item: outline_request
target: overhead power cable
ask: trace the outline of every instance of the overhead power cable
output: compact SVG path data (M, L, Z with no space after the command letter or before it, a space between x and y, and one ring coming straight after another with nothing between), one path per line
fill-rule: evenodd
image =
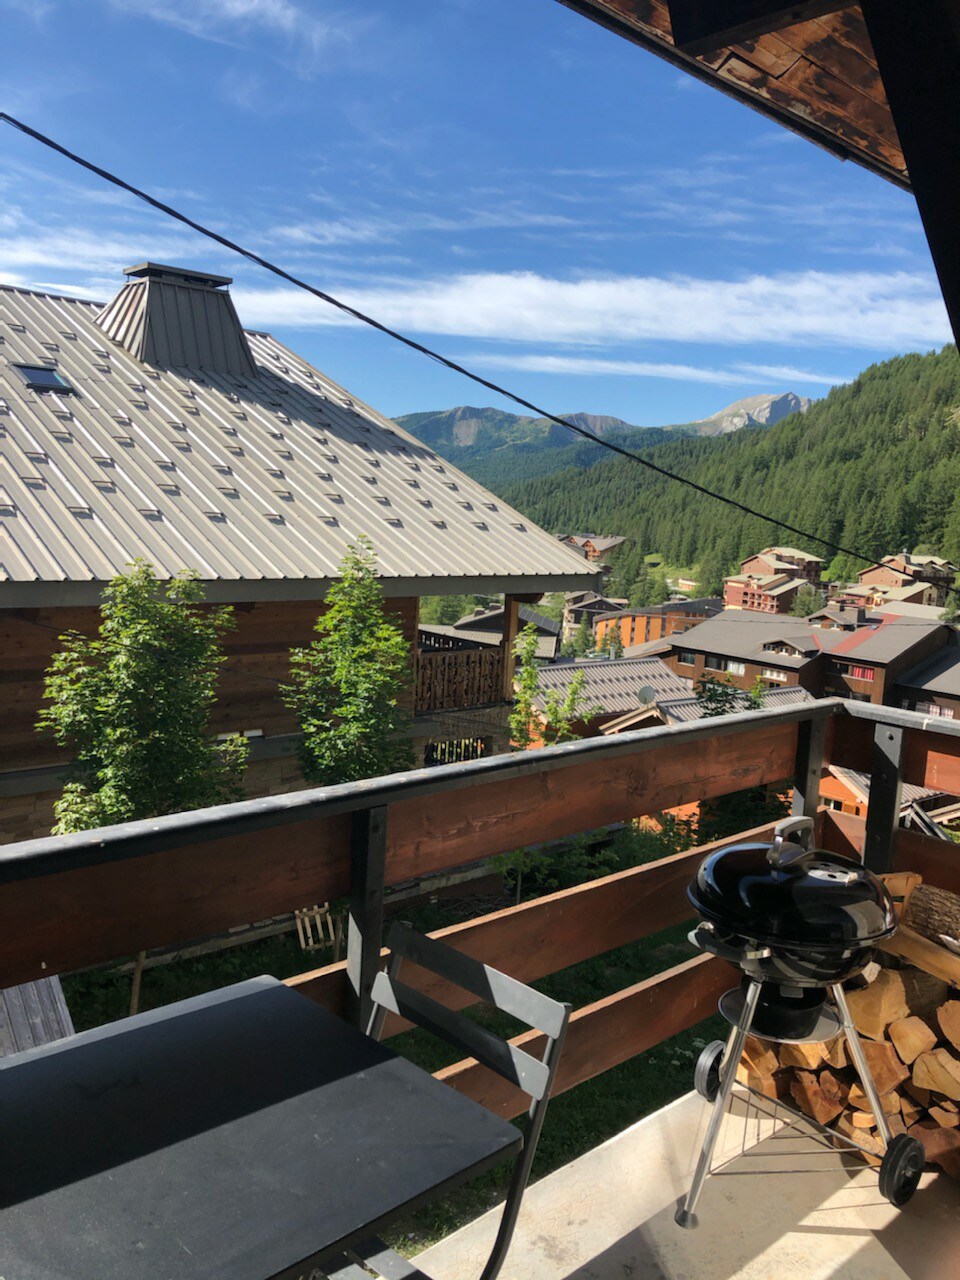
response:
M752 507L660 466L637 452L603 438L574 422L544 409L533 402L479 374L294 275L267 259L224 236L105 169L86 159L6 112L0 112L0 120L111 184L131 194L157 210L360 322L502 397L610 452L631 460L658 475L767 523L815 543L831 551L864 561L870 567L883 567L875 558L833 542Z

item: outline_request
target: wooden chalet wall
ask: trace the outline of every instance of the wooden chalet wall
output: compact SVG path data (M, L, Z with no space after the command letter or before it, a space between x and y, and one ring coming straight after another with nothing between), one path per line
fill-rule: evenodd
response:
M66 763L69 758L48 735L37 733L34 727L41 704L44 672L59 644L58 637L69 629L92 635L99 625L99 611L93 607L0 611L0 844L49 833L52 821L52 804L60 790L41 779L22 779L22 772ZM236 627L225 639L227 660L222 669L218 701L210 724L214 734L259 729L267 737L294 732L296 723L279 698L278 683L289 676L289 649L309 642L316 617L324 606L321 601L289 601L234 605ZM249 795L271 794L301 785L295 759L288 757L252 762L248 770L247 787ZM397 618L412 647L416 642L418 607L416 598L386 600L386 610Z

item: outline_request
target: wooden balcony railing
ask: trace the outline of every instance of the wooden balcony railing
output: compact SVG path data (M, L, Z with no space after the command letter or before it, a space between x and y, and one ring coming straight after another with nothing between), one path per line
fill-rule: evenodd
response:
M819 841L842 852L864 854L874 869L915 868L931 883L960 892L960 848L897 826L901 780L960 794L960 725L883 707L826 700L800 707L725 717L428 769L343 786L299 792L74 835L37 840L0 848L0 987L112 960L144 949L186 942L303 905L350 895L349 959L290 979L290 986L341 1014L362 1018L381 953L383 891L391 884L524 846L755 785L795 779L797 812L815 813L822 768L831 762L873 772L873 798L867 822L831 812L817 814ZM687 919L686 883L708 845L441 930L438 937L524 980L533 981ZM575 1012L558 1078L561 1091L589 1078L703 1020L732 979L729 967L713 957L697 957ZM440 1072L445 1080L507 1116L521 1109L521 1097L471 1060ZM461 997L424 979L423 986L448 1004Z
M447 710L466 709L493 705L503 700L503 653L500 648L478 647L473 649L457 649L437 651L420 651L417 656L415 710L419 714Z

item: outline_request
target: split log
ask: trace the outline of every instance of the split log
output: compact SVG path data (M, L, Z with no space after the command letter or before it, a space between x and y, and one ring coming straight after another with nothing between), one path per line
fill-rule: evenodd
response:
M870 1112L870 1102L865 1092L857 1082L850 1086L848 1097L849 1105L858 1110ZM901 1113L901 1102L900 1097L894 1090L880 1094L879 1100L884 1113L888 1116Z
M822 1043L812 1043L790 1044L785 1043L780 1046L779 1053L779 1062L782 1067L794 1067L806 1070L815 1070L826 1060L826 1046Z
M925 1109L907 1096L901 1094L900 1098L901 1114L903 1123L908 1128L919 1120L924 1114Z
M937 1016L940 1028L944 1036L955 1048L960 1049L960 1000L949 1000L938 1008Z
M956 1101L960 1101L960 1060L946 1048L940 1048L921 1055L915 1062L912 1077L915 1084L932 1090Z
M922 1053L933 1049L937 1042L937 1036L921 1018L912 1015L891 1023L888 1029L889 1036L899 1056L904 1063L909 1065ZM960 1002L956 1002L959 1011Z
M778 1098L778 1085L773 1073L759 1073L752 1070L744 1060L737 1067L736 1080L753 1091L774 1100Z
M848 1096L848 1088L844 1082L829 1069L825 1069L819 1077L811 1071L798 1070L790 1085L790 1092L799 1109L819 1124L826 1125L843 1111Z
M902 1088L909 1097L922 1109L926 1109L931 1105L932 1099L932 1094L930 1089L917 1085L911 1078L903 1082Z
M943 1172L956 1179L960 1179L960 1128L944 1129L931 1120L925 1120L911 1126L908 1132L923 1144L927 1162L939 1165Z
M941 943L946 939L955 940L960 946L960 895L926 884L919 884L908 896L903 912L902 923L918 934L936 943Z
M750 1072L759 1076L772 1076L780 1064L777 1053L770 1043L751 1035L746 1038L741 1062L745 1064Z
M879 1165L885 1151L885 1146L882 1141L868 1130L855 1127L850 1118L851 1112L845 1112L837 1119L836 1130L845 1137L857 1144L864 1159L872 1165ZM841 1149L848 1150L844 1143Z
M920 970L911 968L902 970L882 969L870 985L862 989L848 992L847 999L854 1025L861 1034L872 1040L881 1041L891 1023L913 1015L924 1017L932 1016L947 997L949 989L946 982Z
M938 1105L933 1107L929 1111L929 1118L933 1120L942 1128L957 1128L960 1124L960 1114L956 1110L950 1111L945 1105Z
M888 1042L868 1042L863 1042L863 1050L878 1093L887 1094L910 1076L910 1071L900 1060L892 1044Z
M848 1066L850 1061L848 1049L845 1036L840 1035L824 1045L825 1055L824 1060L827 1065L838 1070Z

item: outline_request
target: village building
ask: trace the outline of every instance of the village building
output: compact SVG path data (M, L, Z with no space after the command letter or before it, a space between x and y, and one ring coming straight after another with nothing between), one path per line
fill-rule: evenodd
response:
M510 701L518 608L546 592L596 589L598 570L266 333L243 330L228 291L229 278L146 262L126 270L127 281L109 305L10 287L0 289L0 652L6 678L0 687L0 840L47 834L67 761L52 739L35 731L45 670L64 630L96 631L102 589L138 557L150 562L161 580L185 570L197 570L208 601L236 606L210 729L215 733L244 732L253 743L247 781L252 795L286 791L301 784L294 755L294 723L277 686L288 675L288 650L310 641L315 620L347 549L365 535L374 547L387 608L410 642L415 677L413 733L421 760L437 740L476 736L455 719L460 709ZM419 597L471 593L505 596L500 645L464 654L417 647ZM504 711L500 735L488 731L487 750L507 742Z
M720 612L724 604L719 597L705 597L691 600L672 600L662 604L638 609L625 609L597 615L594 622L595 639L598 647L602 646L609 635L618 632L624 649L654 641L685 631Z
M828 619L828 625L818 626L801 619L783 619L763 614L742 614L726 611L672 641L671 652L662 659L679 675L697 681L704 677L720 678L746 691L760 683L761 687L800 686L815 696L836 696L881 704L897 704L897 680L952 642L953 629L938 621L886 614L850 629Z
M928 716L960 720L960 635L952 628L949 643L938 650L930 657L899 675L896 688L896 704L905 709L918 712Z
M566 535L560 540L583 554L588 561L595 563L605 562L611 554L615 550L625 542L625 538L618 536L576 535Z
M450 650L460 648L501 648L507 612L503 605L493 608L479 608L450 625L421 624L419 628L421 650ZM517 611L517 631L532 625L537 633L537 661L555 662L559 655L561 623L526 605L520 605Z
M573 640L585 617L592 632L597 618L610 613L619 612L627 606L628 602L627 598L615 598L602 595L596 590L569 593L565 600L562 621L561 637L563 641Z
M773 576L784 574L793 578L799 578L815 586L820 583L823 563L821 558L794 548L779 546L767 548L741 561L741 574L757 577Z
M858 574L859 587L883 589L899 593L894 598L909 602L943 606L956 578L958 567L942 557L926 554L912 555L905 551L886 557L878 564L868 567Z
M684 698L692 695L692 687L688 681L679 677L659 658L596 660L561 664L540 670L537 709L541 727L545 726L545 695L553 693L562 698L578 675L582 678L582 704L593 709L593 714L571 726L578 737L591 737L601 733L605 725L659 698Z
M724 579L723 608L773 614L791 614L799 591L810 584L807 580L785 573L759 574L745 573Z

